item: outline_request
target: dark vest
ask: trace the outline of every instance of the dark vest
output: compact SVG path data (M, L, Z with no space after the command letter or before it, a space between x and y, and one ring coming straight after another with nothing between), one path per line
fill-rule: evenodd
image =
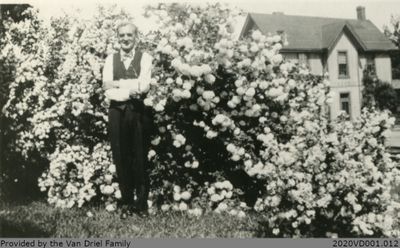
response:
M139 77L141 69L140 65L142 57L142 52L139 50L135 50L134 58L133 59L128 69L125 69L124 63L121 60L121 56L120 52L114 54L113 57L113 80L128 79L134 79ZM111 107L116 107L122 109L124 109L128 103L129 103L133 100L129 100L124 102L111 101L110 106ZM139 103L134 103L137 104Z
M140 64L142 56L142 53L138 50L136 50L135 53L134 57L128 69L125 69L124 63L121 60L121 55L119 52L114 54L113 59L113 80L128 79L134 79L138 77L140 73L141 67L140 69Z

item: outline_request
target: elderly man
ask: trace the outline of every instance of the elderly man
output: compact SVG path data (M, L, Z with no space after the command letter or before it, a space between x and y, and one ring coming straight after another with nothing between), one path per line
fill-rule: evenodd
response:
M150 87L152 60L148 54L135 47L138 31L136 26L129 22L123 22L117 28L117 33L120 46L120 51L108 56L106 59L103 71L103 87L105 91L105 96L110 100L109 117L109 137L110 137L113 161L116 166L118 180L121 193L121 198L119 203L122 209L121 218L125 218L133 213L143 216L147 214L147 202L149 190L148 167L148 161L147 156L150 140L150 135L153 124L151 110L144 106L143 99ZM134 193L136 193L137 202L134 202Z

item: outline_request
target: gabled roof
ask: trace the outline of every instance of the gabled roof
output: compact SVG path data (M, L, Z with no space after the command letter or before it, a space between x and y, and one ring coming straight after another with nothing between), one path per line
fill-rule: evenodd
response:
M284 31L287 36L289 45L283 48L286 50L319 50L330 49L339 37L345 31L356 44L357 48L366 51L386 51L397 50L394 44L387 38L383 34L371 21L367 20L345 19L316 17L300 16L280 14L267 14L249 13L243 32L246 28L246 24L253 23L263 34L272 33L279 31Z

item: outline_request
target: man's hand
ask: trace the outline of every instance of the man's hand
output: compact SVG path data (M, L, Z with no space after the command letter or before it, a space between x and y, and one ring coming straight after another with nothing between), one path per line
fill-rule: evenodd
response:
M130 97L135 97L139 95L140 95L140 93L136 87L135 88L131 88L129 89L129 93Z
M103 88L106 92L109 89L118 88L120 87L118 81L107 81L103 83Z
M140 92L143 93L147 93L149 91L150 87L150 83L148 82L143 81L141 82L140 83Z

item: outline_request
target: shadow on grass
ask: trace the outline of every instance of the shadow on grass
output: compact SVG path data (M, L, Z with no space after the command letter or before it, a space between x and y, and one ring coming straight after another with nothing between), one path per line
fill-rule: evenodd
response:
M51 237L52 233L43 229L39 226L29 222L25 222L17 223L4 218L0 217L0 236L2 237L13 238L18 238L22 237L26 238L33 237Z

